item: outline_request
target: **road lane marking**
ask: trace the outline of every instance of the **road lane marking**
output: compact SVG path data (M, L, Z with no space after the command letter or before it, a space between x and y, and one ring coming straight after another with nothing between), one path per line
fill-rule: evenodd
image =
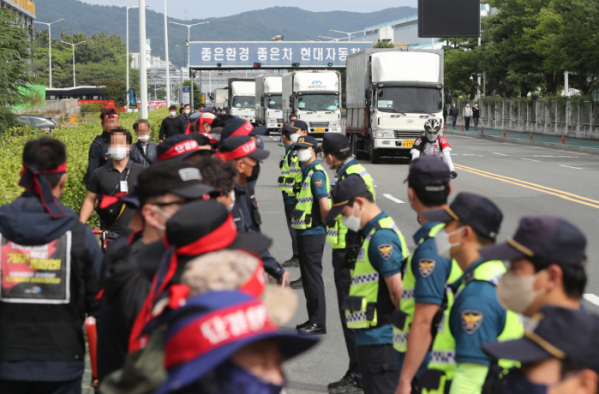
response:
M404 201L398 199L389 194L383 194L384 197L388 198L388 199L397 203L404 203Z
M473 156L482 157L482 155L478 154L461 154L464 156Z
M564 165L560 165L560 166L573 169L582 170L583 170L583 168L575 167Z
M501 153L495 152L491 152L494 154L502 156L507 156L509 155Z
M597 306L599 306L599 296L589 293L587 293L583 295L583 298L589 302Z
M523 160L537 162L541 162L541 161L533 159L523 158L521 159Z
M533 183L488 172L465 166L458 164L454 164L456 168L482 176L512 184L533 190L556 196L568 200L599 209L599 201L580 196L575 194L556 189L551 188Z

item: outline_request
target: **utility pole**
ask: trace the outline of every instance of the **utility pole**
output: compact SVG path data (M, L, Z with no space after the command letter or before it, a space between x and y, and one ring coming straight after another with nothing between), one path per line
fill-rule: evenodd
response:
M171 101L170 98L170 75L169 64L168 31L167 7L167 0L164 0L164 17L165 39L166 73L166 95L167 107L170 106Z
M148 119L148 100L147 77L146 50L146 20L145 9L146 7L145 0L139 0L139 14L140 12L139 22L140 32L139 36L140 44L139 42L140 52L140 93L141 119Z

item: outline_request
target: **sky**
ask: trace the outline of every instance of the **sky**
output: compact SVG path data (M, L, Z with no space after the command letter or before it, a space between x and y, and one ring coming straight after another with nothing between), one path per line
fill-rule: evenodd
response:
M337 10L357 12L373 12L388 8L404 6L417 7L417 0L370 0L366 2L362 0L304 0L298 4L298 0L229 0L224 2L212 1L168 0L167 7L168 16L185 19L187 8L187 19L196 19L234 15L243 12L279 6L299 7L305 10L316 12ZM139 5L139 0L82 0L87 3L102 5L129 6ZM164 0L146 0L146 4L150 6L149 8L157 12L163 13L164 7Z

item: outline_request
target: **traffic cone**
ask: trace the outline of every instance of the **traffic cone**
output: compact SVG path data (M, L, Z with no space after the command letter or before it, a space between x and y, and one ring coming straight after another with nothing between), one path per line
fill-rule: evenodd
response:
M503 132L503 137L506 138L506 132L504 127Z
M565 145L565 141L564 134L562 134L562 145Z
M481 128L481 135L484 135L484 131L482 125Z
M462 132L464 132L464 126L462 123Z
M530 131L530 140L533 141L533 138L532 131Z
M447 131L447 123L445 123L444 127L445 125L445 131Z

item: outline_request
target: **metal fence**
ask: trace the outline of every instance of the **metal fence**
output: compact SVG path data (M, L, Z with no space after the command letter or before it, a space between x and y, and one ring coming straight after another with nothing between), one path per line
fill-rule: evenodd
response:
M479 101L480 115L480 126L489 128L512 131L529 132L537 134L562 135L570 137L599 140L599 109L591 102L583 102L579 104L568 102L546 101L526 101L503 100L499 101ZM459 113L458 124L464 124L463 115L466 101L457 99L456 103ZM475 102L470 100L471 105Z

